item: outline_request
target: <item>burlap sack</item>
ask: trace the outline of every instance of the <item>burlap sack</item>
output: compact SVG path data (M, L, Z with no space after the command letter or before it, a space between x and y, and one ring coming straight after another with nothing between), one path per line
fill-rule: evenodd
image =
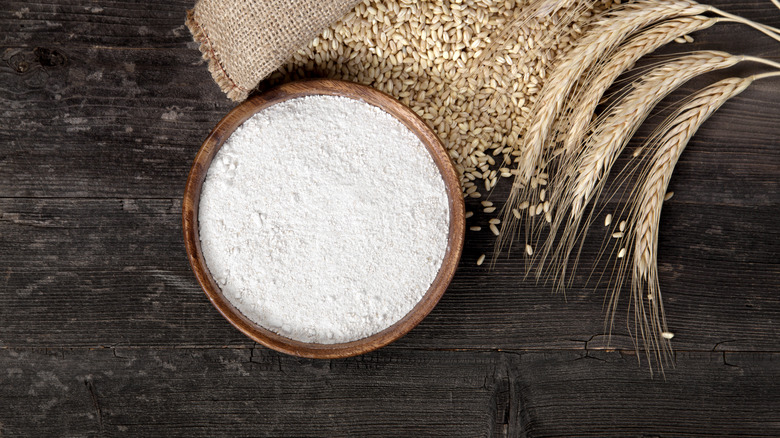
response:
M361 0L199 0L193 9L187 12L186 23L208 64L208 68L219 87L234 101L243 101L259 82L286 62L297 50L311 42L316 35L349 12Z

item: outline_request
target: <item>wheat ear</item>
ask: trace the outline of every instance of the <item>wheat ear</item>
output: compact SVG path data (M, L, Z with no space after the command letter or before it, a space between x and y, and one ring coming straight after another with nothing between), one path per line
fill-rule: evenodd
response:
M597 69L595 74L590 75L583 83L587 85L582 88L576 97L572 98L567 105L571 109L563 118L561 125L567 130L563 145L566 156L570 155L579 145L585 134L597 106L607 90L623 72L633 67L637 60L646 55L682 36L711 27L720 19L703 16L692 16L669 20L656 25L634 36L617 50L608 61Z
M631 193L631 206L627 220L628 225L619 270L623 272L632 264L631 291L629 309L634 315L633 333L641 336L652 372L652 349L662 371L664 359L670 359L672 334L668 329L658 281L657 258L658 233L661 210L674 168L681 154L691 138L703 123L728 100L745 90L760 75L747 78L731 78L720 81L695 94L662 125L644 146L655 150L648 167ZM609 300L609 330L611 331L620 291L625 274L618 277Z
M628 86L629 92L592 125L593 133L586 140L579 155L564 170L558 179L559 189L550 202L558 213L552 223L544 248L538 259L538 270L537 275L541 275L548 256L552 253L553 263L549 266L563 269L568 263L577 241L583 241L587 230L579 230L585 214L585 207L589 204L594 204L615 161L630 139L652 110L663 98L688 80L704 73L732 66L744 58L723 52L705 51L684 56L664 64L650 71ZM566 280L565 275L560 275L556 280L558 288L563 288ZM561 226L563 230L556 248L555 241ZM570 210L570 215L562 214ZM574 267L578 263L575 257Z
M725 52L703 51L684 56L655 68L630 85L630 92L614 106L601 120L597 120L592 128L593 134L586 141L575 170L577 175L574 181L571 200L572 216L580 216L586 204L592 201L598 184L603 182L605 176L609 173L614 162L632 136L658 102L687 81L702 74L732 66L745 59L741 56L734 56Z
M558 123L566 133L564 137L563 145L565 157L575 151L584 137L588 126L597 107L607 89L613 84L620 74L631 68L638 59L671 42L678 38L694 32L706 29L720 22L738 22L749 26L755 29L765 29L766 26L743 19L735 20L734 18L720 17L692 16L668 20L652 27L634 36L611 55L609 60L601 65L594 68L592 73L581 82L585 85L574 98L570 99L567 112Z
M532 175L536 173L544 172L546 165L542 161L543 151L550 130L564 105L571 89L584 72L601 57L618 46L629 36L640 29L657 22L676 17L698 15L710 8L689 0L648 0L637 3L630 3L608 11L601 15L564 58L557 62L552 72L548 77L530 117L521 130L526 132L521 140L521 155L518 160L518 170L506 203L502 211L501 231L496 243L495 258L503 247L512 242L518 229L518 215L514 214L530 197L527 191L536 189Z
M563 133L563 143L559 148L560 155L556 167L549 170L552 174L552 181L557 182L572 165L571 161L576 157L588 127L592 120L595 111L603 96L621 74L631 68L642 57L682 36L711 27L722 19L700 16L682 17L665 21L635 35L617 49L606 62L601 63L593 68L591 73L580 83L581 87L569 101L565 112L556 123L557 129ZM551 196L551 205L553 210L557 211L558 196ZM547 250L541 252L542 258L547 255L551 242L548 241ZM540 266L545 265L542 259ZM554 193L560 195L560 191Z
M520 131L524 131L521 147L522 154L518 160L518 170L506 204L502 211L503 218L500 235L497 241L494 258L507 243L511 243L518 228L519 215L515 213L518 207L536 196L531 196L533 173L545 172L550 161L563 152L563 148L550 147L553 128L560 125L559 118L566 102L578 80L583 84L581 76L598 60L607 56L629 36L640 29L659 22L677 17L692 16L707 12L718 14L725 20L746 24L780 41L780 31L719 10L713 7L686 0L650 0L642 2L631 3L604 13L581 39L565 58L558 62L543 88L531 116Z
M517 177L523 183L527 183L541 164L542 153L553 123L560 112L574 84L590 66L604 54L612 50L637 30L660 21L681 16L699 15L709 9L693 1L679 0L649 0L639 3L631 3L603 15L581 39L563 60L556 65L540 95L522 141L522 154L518 166L519 173Z

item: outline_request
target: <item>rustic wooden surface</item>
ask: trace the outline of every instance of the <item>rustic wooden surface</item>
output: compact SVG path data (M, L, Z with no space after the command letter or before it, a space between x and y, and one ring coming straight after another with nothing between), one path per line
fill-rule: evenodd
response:
M523 278L519 255L501 259L493 273L473 262L493 245L490 233L468 233L462 262L451 287L428 318L401 340L376 352L351 359L309 360L284 356L254 344L227 323L208 302L187 264L181 235L181 197L191 160L212 126L233 106L214 85L182 21L193 0L132 2L71 0L0 1L0 391L0 436L107 435L213 436L217 435L368 436L780 436L780 230L780 80L759 81L713 116L690 143L671 182L675 197L665 205L661 226L659 266L669 322L675 335L676 367L652 379L645 365L638 365L622 318L608 347L603 332L603 284L586 284L582 274L564 299ZM780 44L740 25L723 24L695 35L695 44L666 49L712 48L780 59ZM780 12L767 0L711 2L727 11L780 27ZM743 66L729 73L757 72L756 66ZM596 252L598 238L586 250L586 257ZM695 89L689 84L676 97Z

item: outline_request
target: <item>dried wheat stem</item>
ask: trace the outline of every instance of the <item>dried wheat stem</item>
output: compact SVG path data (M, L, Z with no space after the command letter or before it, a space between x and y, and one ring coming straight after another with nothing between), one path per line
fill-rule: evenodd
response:
M642 28L660 21L681 16L699 15L709 9L695 2L686 0L649 0L638 3L631 3L605 14L556 67L549 77L538 100L527 128L521 149L523 154L518 166L520 172L517 178L523 183L528 182L538 167L543 167L541 161L544 146L554 121L562 109L571 89L583 73L604 54L614 49L630 35Z
M567 130L563 147L567 155L575 151L583 138L598 104L606 91L610 87L620 74L632 67L638 59L681 36L708 28L717 23L720 19L701 16L675 18L656 25L640 33L633 37L616 51L606 63L596 69L596 74L584 81L584 85L577 96L570 100L568 105L571 109L561 124Z
M780 72L768 72L766 73L754 75L752 76L753 80L754 81L762 79L771 78L780 76Z
M749 61L763 64L772 67L779 69L780 69L780 63L776 62L766 59L758 57L748 56L744 56L745 61Z
M578 174L574 179L571 202L571 215L575 217L582 214L583 207L592 201L596 190L602 185L615 160L638 128L658 102L685 82L704 73L732 66L745 58L740 56L734 56L724 52L704 51L685 56L661 66L644 75L630 86L632 91L613 107L603 119L592 127L594 133L586 142L575 170Z
M661 354L671 352L667 325L657 276L657 249L660 214L674 168L684 148L702 123L727 101L747 88L757 77L744 78L730 78L719 82L695 94L673 115L670 122L664 124L658 134L651 137L650 143L657 145L650 166L632 192L632 207L629 214L629 233L627 240L633 244L628 246L633 258L631 286L631 300L634 305L635 325L640 325L646 352L650 361L650 350L655 351L660 364ZM622 284L616 284L610 300L613 313ZM622 264L621 268L626 269L628 264Z
M581 230L581 225L585 219L587 205L595 205L616 160L636 131L657 104L666 96L685 82L704 73L733 66L745 58L741 56L734 56L724 52L703 51L680 57L649 71L627 87L630 91L590 126L592 133L586 140L579 154L563 167L557 181L559 186L558 195L550 200L558 213L550 226L550 231L537 256L538 276L542 275L542 269L546 266L561 269L568 264L578 243L582 243L587 233L587 228ZM564 289L566 278L560 274L555 280L557 288ZM575 256L572 269L576 269L579 256ZM570 211L568 216L560 213Z
M714 13L727 18L735 22L747 25L753 28L778 41L780 41L780 30L771 26L758 23L744 18L718 9L711 6L707 6L707 11Z

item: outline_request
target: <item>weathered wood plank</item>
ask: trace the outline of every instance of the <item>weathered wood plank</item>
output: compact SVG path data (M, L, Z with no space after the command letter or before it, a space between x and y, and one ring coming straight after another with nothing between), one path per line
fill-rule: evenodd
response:
M222 319L201 292L186 261L180 230L180 202L163 199L40 199L0 198L0 322L0 345L49 347L60 346L142 345L155 346L248 345L249 341ZM699 212L699 205L671 203L662 223L661 256L661 281L677 348L710 351L719 343L723 349L780 350L777 321L780 316L780 300L772 291L780 289L780 257L776 225L777 209L720 207L717 219ZM461 265L451 286L433 313L417 328L391 348L514 349L584 348L587 340L603 332L602 302L607 283L586 285L584 269L567 294L567 301L550 293L549 287L522 280L522 256L515 253L499 260L494 271L475 266L476 257L492 248L492 234L470 232ZM626 335L624 314L619 314L615 336ZM595 258L596 247L589 247L582 259ZM599 241L602 229L592 232L593 241Z
M186 259L181 234L179 201L163 200L46 199L42 200L0 200L0 256L2 269L0 294L3 304L0 308L0 345L21 345L26 344L46 346L71 345L91 346L110 345L229 345L235 343L248 344L248 339L235 330L213 309L195 281Z
M503 429L504 411L496 424L498 406L507 406L509 394L501 391L506 374L497 355L442 353L374 353L353 359L326 361L301 360L265 350L239 349L105 349L0 350L0 431L6 436L34 434L39 436L72 435L188 436L491 436L494 429Z
M520 355L510 374L520 396L522 433L525 437L619 436L696 437L735 436L745 437L776 436L780 433L780 424L777 420L777 413L780 408L780 356L776 353L677 353L677 368L667 371L665 379L638 374L635 358L616 352L590 352L586 355L571 353L535 353Z
M184 49L163 52L91 49L62 49L63 64L44 68L34 49L6 49L8 58L0 69L0 81L6 85L0 91L0 101L5 102L0 117L0 196L45 197L157 197L180 198L191 162L202 140L211 128L232 106L213 84L196 51ZM28 69L19 75L15 70L26 63Z
M0 45L36 45L40 40L55 41L70 46L89 45L119 47L134 47L150 49L163 49L181 46L192 42L191 36L184 24L186 10L191 8L195 2L188 0L135 2L131 1L52 1L48 0L32 2L9 0L3 2L0 8L0 27L3 31Z
M263 350L241 349L161 349L106 348L100 349L0 349L0 400L5 408L0 414L4 436L34 433L40 435L83 434L194 436L234 435L289 436L516 436L539 437L572 436L775 436L780 430L775 414L780 408L780 358L777 353L677 353L677 367L663 378L652 379L631 357L618 352L582 352L510 353L382 351L351 359L324 361L302 360Z

